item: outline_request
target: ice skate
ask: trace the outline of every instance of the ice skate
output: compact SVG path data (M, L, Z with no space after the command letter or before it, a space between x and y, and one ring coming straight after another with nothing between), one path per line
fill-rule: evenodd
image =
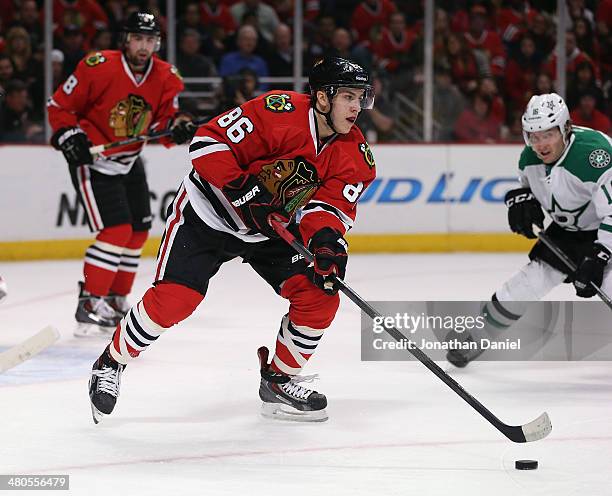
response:
M257 351L260 362L261 379L259 391L259 395L262 402L262 413L264 417L284 420L306 422L321 422L329 419L326 411L327 399L324 395L300 385L299 383L312 381L316 376L291 376L278 372L271 371L267 362L269 352L267 348L262 347Z
M93 366L89 384L89 394L91 405L92 415L94 423L98 424L105 415L109 415L114 409L120 390L120 383L121 375L126 366L115 361L110 355L108 346L103 353L96 361Z
M77 337L83 337L98 336L109 337L112 332L122 317L101 297L95 296L84 290L84 283L79 281L79 299L75 317L77 324L74 334Z
M127 296L111 293L106 297L104 298L110 307L122 318L127 314L131 307L132 306L128 303Z

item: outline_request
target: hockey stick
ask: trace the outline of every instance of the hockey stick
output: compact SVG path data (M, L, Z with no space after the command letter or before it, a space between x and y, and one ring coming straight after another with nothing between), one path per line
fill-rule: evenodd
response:
M426 354L417 347L408 347L408 351L497 429L510 440L517 443L522 443L536 441L544 438L553 430L548 414L545 412L536 419L526 424L518 426L512 426L505 424L442 369ZM314 255L301 243L280 223L274 219L270 219L270 224L278 235L289 244L311 264L314 260ZM381 314L364 300L341 279L336 278L340 290L364 312L371 318L383 318ZM407 342L408 338L393 326L385 326L385 330L398 342Z
M539 239L570 269L571 272L576 273L578 267L543 231L538 229L534 225L534 231ZM594 282L590 281L591 285L603 302L612 310L612 301L608 295L598 286Z
M53 326L48 326L23 342L5 351L0 353L0 373L12 368L22 363L31 358L50 346L58 340L60 336L59 332Z
M171 135L173 130L167 128L166 130L160 131L145 135L141 135L123 140L90 147L89 151L92 155L99 154L107 150L115 148L140 142L146 142L159 139ZM194 120L193 122L198 127L208 122L209 118Z

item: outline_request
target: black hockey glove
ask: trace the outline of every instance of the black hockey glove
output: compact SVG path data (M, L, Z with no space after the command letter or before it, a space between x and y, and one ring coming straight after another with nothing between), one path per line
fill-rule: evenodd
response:
M176 144L182 144L191 141L194 135L197 130L197 126L190 120L177 120L171 127L171 137L172 141Z
M93 158L88 149L93 145L88 139L86 134L82 129L75 127L65 127L58 130L51 138L51 143L54 148L62 152L70 167L76 167L87 164L93 164Z
M505 203L508 208L508 220L511 231L531 239L538 237L534 234L532 226L534 224L543 229L544 214L540 205L529 188L520 188L509 191L505 197Z
M600 288L603 280L603 273L610 259L611 255L610 251L606 248L598 243L593 243L592 253L586 255L580 264L575 274L573 283L576 289L577 296L584 298L589 298L595 295L596 291L590 283L593 283Z
M272 215L281 222L289 222L289 216L280 204L274 201L274 197L258 179L255 175L246 174L225 185L222 190L247 227L264 235L270 238L278 238L278 236L269 223L269 216Z
M335 277L331 274L343 279L345 275L348 257L347 253L348 245L341 233L336 230L329 227L325 227L314 234L309 243L309 249L314 255L314 265L312 268L312 280L315 285L330 295L336 294L338 290L338 285L335 281Z

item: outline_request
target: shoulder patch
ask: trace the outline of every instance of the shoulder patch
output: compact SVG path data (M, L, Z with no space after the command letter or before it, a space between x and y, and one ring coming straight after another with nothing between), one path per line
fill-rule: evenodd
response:
M291 101L290 95L284 94L271 94L264 97L265 109L275 113L291 112L295 110L295 107Z
M100 52L96 52L87 56L85 60L85 64L90 67L93 67L103 63L107 60Z
M170 72L177 77L182 81L183 79L181 74L177 67L173 65L170 65Z
M611 160L610 154L606 150L602 149L596 149L591 152L589 156L589 162L591 166L598 169L607 167L610 164Z
M359 151L363 154L364 160L370 169L374 168L375 166L375 160L373 154L369 145L367 142L364 142L359 144Z

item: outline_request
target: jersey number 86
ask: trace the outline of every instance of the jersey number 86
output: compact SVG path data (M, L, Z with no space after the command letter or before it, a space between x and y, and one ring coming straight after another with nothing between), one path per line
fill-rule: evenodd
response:
M240 117L242 114L242 109L238 107L230 112L220 117L217 121L218 125L222 128L226 128L226 134L230 141L237 144L245 138L246 134L250 134L253 130L254 126L251 120L245 116Z

